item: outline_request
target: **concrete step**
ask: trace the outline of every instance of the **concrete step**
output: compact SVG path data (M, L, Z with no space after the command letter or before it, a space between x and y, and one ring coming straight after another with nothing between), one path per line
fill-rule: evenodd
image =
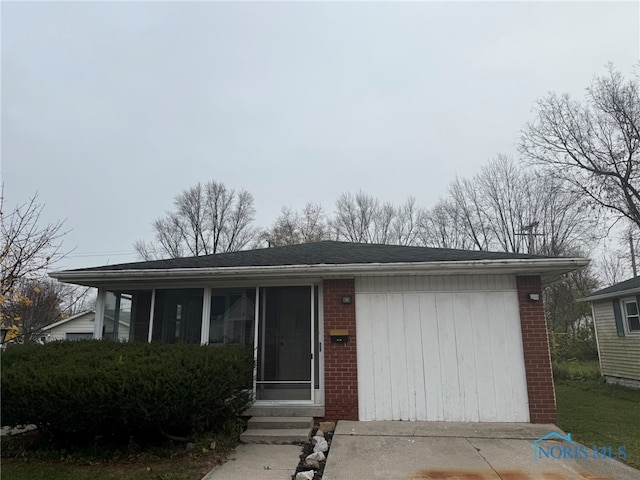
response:
M293 417L325 417L325 410L324 406L298 406L300 405L292 406L283 405L271 406L256 406L255 404L242 413L242 416L249 416L268 417L272 416Z
M247 444L303 444L308 441L311 430L310 428L306 428L294 429L290 428L282 429L274 429L270 428L264 429L253 428L247 430L241 434L240 439L241 442Z
M314 425L313 417L268 417L254 416L249 419L247 425L247 429L308 429L312 429Z

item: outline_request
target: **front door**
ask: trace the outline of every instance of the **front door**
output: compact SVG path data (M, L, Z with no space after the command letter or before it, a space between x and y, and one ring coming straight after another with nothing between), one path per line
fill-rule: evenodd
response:
M259 292L259 302L257 340L257 356L256 401L313 401L314 374L312 348L314 340L314 301L313 288L309 286L286 286L284 287L260 287Z

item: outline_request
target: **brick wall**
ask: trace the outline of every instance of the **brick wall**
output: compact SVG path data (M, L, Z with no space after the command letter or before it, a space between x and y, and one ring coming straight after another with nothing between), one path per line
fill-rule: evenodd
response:
M324 343L323 341L325 372L325 420L358 420L357 350L356 338L355 295L354 279L323 280L324 328ZM330 333L331 329L349 329L349 341L345 343L330 343ZM351 296L352 304L342 304L342 297L347 295Z
M517 278L517 284L525 366L531 423L556 423L557 419L555 396L548 339L542 294L541 280L539 276L523 276ZM529 300L529 293L538 293L540 300L536 301Z

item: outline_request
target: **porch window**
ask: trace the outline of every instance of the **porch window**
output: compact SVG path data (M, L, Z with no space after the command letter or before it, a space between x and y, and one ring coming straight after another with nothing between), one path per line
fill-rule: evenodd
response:
M211 302L209 332L209 344L220 345L253 346L254 338L255 298L256 291L254 287L247 289L213 289L211 295Z
M107 291L105 295L105 300L104 315L102 333L102 338L121 341L137 340L142 341L147 341L148 336L149 322L151 303L151 291L139 290L132 291Z
M183 342L192 343L201 343L201 337L204 289L158 289L155 293L155 300L153 324L152 340L173 343Z
M115 292L107 291L105 298L105 303L104 318L102 338L113 340L129 340L131 328L130 322L131 304L131 295L121 292Z

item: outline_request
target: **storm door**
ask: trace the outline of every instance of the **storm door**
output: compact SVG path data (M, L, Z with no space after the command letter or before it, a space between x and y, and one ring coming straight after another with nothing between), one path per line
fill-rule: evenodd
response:
M259 287L258 327L256 333L257 347L256 401L313 401L314 376L312 347L314 340L314 289L310 286L288 286L284 287Z

